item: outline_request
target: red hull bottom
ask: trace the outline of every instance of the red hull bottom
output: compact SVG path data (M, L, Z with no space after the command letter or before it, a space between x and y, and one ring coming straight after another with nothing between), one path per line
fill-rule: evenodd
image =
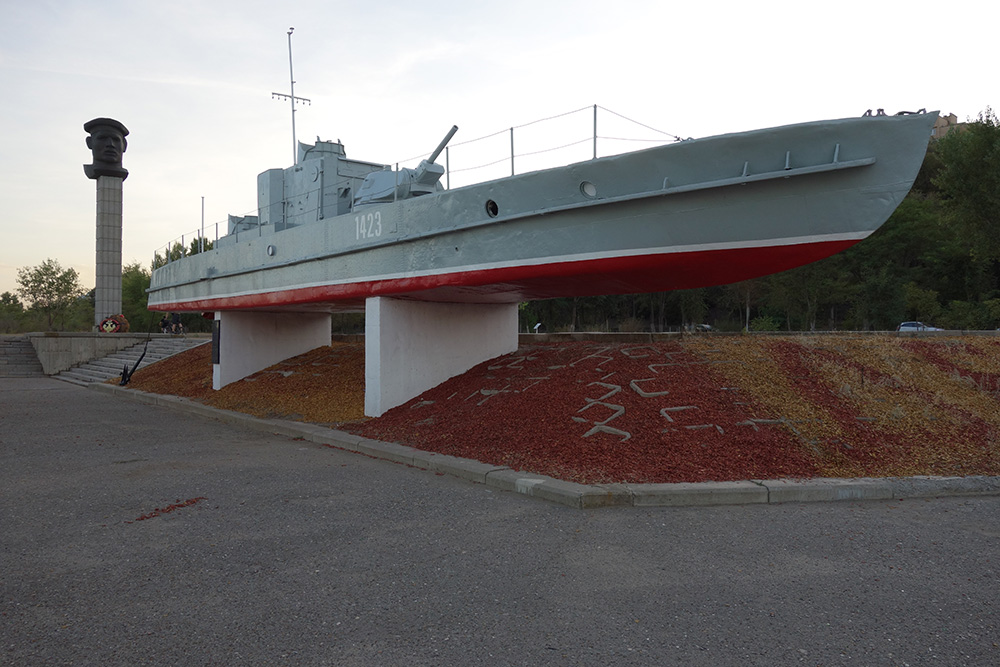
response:
M439 302L492 303L510 303L559 297L659 292L727 284L788 270L836 254L857 243L859 239L788 245L620 257L533 265L525 265L394 279L295 288L266 292L157 304L150 308L160 311L263 310L328 311L363 310L365 298L380 296Z

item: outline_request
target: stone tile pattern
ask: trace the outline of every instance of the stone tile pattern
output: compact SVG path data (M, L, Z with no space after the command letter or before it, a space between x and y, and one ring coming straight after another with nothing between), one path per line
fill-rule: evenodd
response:
M97 179L96 224L96 280L95 303L95 326L107 317L121 313L122 293L121 273L122 269L122 248L123 180L115 177L103 176Z

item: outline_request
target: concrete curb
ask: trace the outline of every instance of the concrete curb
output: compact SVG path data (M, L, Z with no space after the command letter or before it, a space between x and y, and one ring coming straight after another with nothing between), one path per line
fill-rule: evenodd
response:
M93 383L88 388L132 400L171 408L262 431L278 434L455 477L484 485L494 490L518 493L580 509L619 506L646 507L668 507L799 502L850 501L984 495L1000 495L1000 477L987 476L832 479L828 478L760 480L690 483L585 485L467 459L423 451L412 447L373 440L318 425L277 419L263 419L237 412L213 408L181 397L154 394L103 383Z

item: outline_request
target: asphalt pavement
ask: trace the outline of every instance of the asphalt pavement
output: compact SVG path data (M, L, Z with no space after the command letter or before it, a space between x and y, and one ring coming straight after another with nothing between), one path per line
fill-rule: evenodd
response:
M1000 497L984 496L684 507L608 507L580 509L475 482L212 418L41 378L0 379L0 664L188 665L1000 665Z

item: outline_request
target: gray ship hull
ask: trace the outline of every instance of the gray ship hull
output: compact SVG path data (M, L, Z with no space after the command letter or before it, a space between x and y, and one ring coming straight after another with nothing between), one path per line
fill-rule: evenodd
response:
M867 117L808 123L687 141L382 204L358 207L344 214L280 230L240 232L225 246L169 263L153 271L148 308L159 311L276 310L335 312L363 309L365 298L377 296L460 303L509 303L552 297L651 292L724 284L781 271L824 258L861 241L881 226L908 193L922 162L936 113L914 115Z

